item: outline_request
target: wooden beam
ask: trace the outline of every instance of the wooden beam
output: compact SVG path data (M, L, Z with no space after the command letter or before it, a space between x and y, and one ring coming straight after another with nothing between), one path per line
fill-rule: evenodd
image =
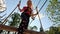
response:
M14 32L18 32L18 28L10 26L8 26L0 24L0 30L5 30ZM24 33L25 34L46 34L43 32L38 32L29 30L25 30Z
M18 31L16 27L8 26L0 24L0 30L4 30L16 32Z

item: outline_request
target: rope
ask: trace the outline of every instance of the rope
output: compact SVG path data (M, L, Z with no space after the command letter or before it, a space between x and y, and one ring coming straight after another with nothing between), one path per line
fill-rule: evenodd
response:
M2 23L2 25L5 21L6 22L8 21L6 20L9 16L10 18L10 15L14 12L17 7L17 5L14 9L8 16ZM18 2L21 3L21 0Z
M43 27L41 21L39 14L40 9L41 10L47 1L48 0L46 0L42 6L39 10L39 12L37 8L36 6L36 11L38 12L38 16L40 23L41 26L40 31L42 32L43 31Z
M47 1L48 0L46 0L42 6L39 10L38 12L38 10L37 7L39 5L39 1L38 3L36 7L36 10L38 13L38 17L41 25L40 31L43 31L43 29L41 21L39 14L39 12L41 10ZM32 20L30 24L34 21ZM36 16L35 15L35 17L36 17Z
M41 27L40 30L43 31L42 23L38 12L38 16L40 23ZM37 13L38 11L38 9L36 8Z
M41 0L39 0L38 4L36 5L35 10L37 6L38 7L39 4ZM29 23L31 24L34 20L33 20ZM35 15L34 19L36 17Z
M4 15L0 16L0 18L2 18L7 14L5 13Z
M48 1L46 0L42 6L39 10L40 11L46 3Z
M41 0L39 0L38 4L36 6L37 8Z

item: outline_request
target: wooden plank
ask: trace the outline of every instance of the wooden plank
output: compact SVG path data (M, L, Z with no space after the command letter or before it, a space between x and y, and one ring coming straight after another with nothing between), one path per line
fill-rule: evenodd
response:
M8 26L0 24L0 30L12 31L13 32L18 32L18 28L10 26ZM28 30L25 29L24 34L46 34L43 32L39 32Z
M4 30L16 32L18 31L16 27L8 26L0 24L0 30Z

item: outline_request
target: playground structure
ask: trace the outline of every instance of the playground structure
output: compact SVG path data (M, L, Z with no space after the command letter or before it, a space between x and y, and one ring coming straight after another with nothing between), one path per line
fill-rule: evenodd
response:
M0 23L0 30L4 30L14 32L18 32L18 28L10 26L2 25ZM45 32L39 32L28 30L25 29L24 34L45 34Z
M0 23L0 30L12 31L13 32L18 32L18 28L10 26L2 25L3 23L7 21L6 19L14 12L17 7L17 5L12 12L10 14L4 21L1 25ZM39 16L39 12L38 14L38 15L41 27L40 30L42 32L38 32L25 29L24 34L46 34L43 29L41 21ZM41 10L47 1L48 0L46 0L44 4L42 6L39 11L38 11L37 6L39 5L40 1L38 3L36 7L36 11L38 12ZM21 0L19 1L21 4ZM32 19L32 21L33 21L33 20Z

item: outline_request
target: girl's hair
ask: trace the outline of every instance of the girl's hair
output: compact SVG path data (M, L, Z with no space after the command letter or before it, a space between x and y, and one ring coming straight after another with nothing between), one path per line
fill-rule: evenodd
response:
M27 3L28 5L32 5L32 1L30 0L28 0Z

